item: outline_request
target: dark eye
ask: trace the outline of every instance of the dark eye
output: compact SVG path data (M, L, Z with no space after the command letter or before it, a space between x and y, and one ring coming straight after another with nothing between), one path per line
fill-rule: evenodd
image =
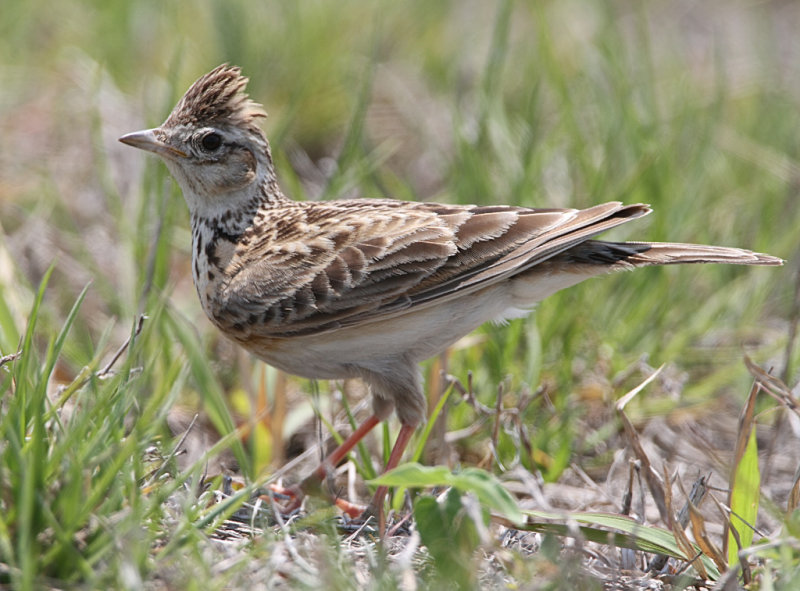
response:
M201 138L200 142L204 150L212 152L218 149L222 144L222 138L220 134L212 131L206 134Z

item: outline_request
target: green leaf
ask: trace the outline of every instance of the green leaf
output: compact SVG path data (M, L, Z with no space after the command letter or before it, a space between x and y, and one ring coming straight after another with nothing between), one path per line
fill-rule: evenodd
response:
M496 477L490 473L478 468L468 468L455 474L443 466L430 467L421 465L417 463L405 463L369 482L376 485L414 487L419 488L439 486L450 486L462 492L472 492L479 500L483 506L495 512L516 524L524 523L524 516L513 497Z
M464 492L471 492L477 496L481 504L508 518L513 522L518 524L524 522L524 516L518 506L515 499L494 475L482 469L471 467L453 475L452 486Z
M682 560L687 559L676 543L673 533L668 530L654 526L644 525L625 515L597 512L570 512L560 513L544 511L526 510L522 512L529 518L527 522L518 529L562 536L574 536L575 532L569 525L570 521L580 523L578 529L584 538L597 543L634 549L650 553L662 554ZM704 566L712 579L719 578L719 571L709 557L702 555L699 559L703 561ZM700 548L696 546L697 554L701 553Z
M752 528L756 520L759 502L760 480L760 474L758 462L758 450L756 436L756 430L753 426L751 431L743 454L735 470L731 495L731 527L736 529L742 549L747 548L751 545L754 533ZM729 531L728 536L728 561L729 565L737 564L739 547L733 533Z
M436 575L445 581L452 583L459 589L475 589L474 572L471 559L480 542L480 535L473 516L464 504L463 495L453 487L441 500L428 496L419 497L414 506L414 517L422 541L428 549L436 566Z
M449 485L452 478L452 473L445 466L426 466L416 463L404 463L391 470L370 481L371 484L390 486L424 487L439 486L445 486Z

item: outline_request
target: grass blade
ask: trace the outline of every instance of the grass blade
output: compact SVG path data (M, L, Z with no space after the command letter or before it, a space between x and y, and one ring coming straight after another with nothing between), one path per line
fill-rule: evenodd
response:
M730 490L728 502L731 512L728 535L726 535L728 563L732 565L739 561L739 551L748 548L752 543L758 510L760 490L760 477L755 420L755 404L759 386L754 383L740 417L736 449L730 482ZM743 572L747 573L748 569L746 564L742 564Z

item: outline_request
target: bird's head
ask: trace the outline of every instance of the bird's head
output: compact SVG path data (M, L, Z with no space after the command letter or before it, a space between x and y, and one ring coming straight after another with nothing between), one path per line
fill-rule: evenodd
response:
M268 142L257 121L267 115L262 107L250 99L244 90L249 79L241 75L240 69L223 64L198 79L182 97L164 123L156 128L126 134L120 138L121 142L156 154L162 158L180 186L192 213L207 217L213 217L251 200L267 182L274 179L274 171Z

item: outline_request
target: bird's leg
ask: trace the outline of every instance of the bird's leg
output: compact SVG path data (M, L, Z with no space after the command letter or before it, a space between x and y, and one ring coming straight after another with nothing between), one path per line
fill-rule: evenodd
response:
M407 446L413 434L416 429L416 425L402 424L398 436L387 463L383 473L385 473L397 467ZM371 501L367 511L373 511L382 509L384 500L388 491L388 486L380 486L376 491Z
M323 461L318 468L298 485L285 489L277 487L272 487L273 491L291 498L290 502L281 508L283 513L289 513L299 508L304 496L320 490L329 468L337 465L369 431L381 421L377 415L372 415L352 434ZM362 520L374 515L381 521L383 516L383 505L388 490L388 486L380 486L376 491L372 499L366 509L362 506L347 502L343 499L336 499L335 504L345 513L352 518ZM383 473L393 469L398 465L406 448L417 426L403 423Z
M383 522L383 508L384 500L388 491L388 486L379 486L366 509L359 506L337 500L336 505L351 517L363 521L369 517L374 515L378 518L379 522ZM407 446L413 434L416 429L416 425L402 424L396 441L392 449L390 456L383 473L387 472L393 469L398 465Z
M312 486L324 480L328 473L329 469L336 467L347 455L381 420L378 416L374 414L367 419L321 463L315 471L301 483L301 487Z
M273 492L290 497L290 502L282 507L283 512L289 513L299 508L305 495L314 493L320 490L322 484L330 469L338 465L366 434L370 432L381 420L377 415L372 415L361 424L357 429L320 463L316 469L298 485L288 488L272 487Z

